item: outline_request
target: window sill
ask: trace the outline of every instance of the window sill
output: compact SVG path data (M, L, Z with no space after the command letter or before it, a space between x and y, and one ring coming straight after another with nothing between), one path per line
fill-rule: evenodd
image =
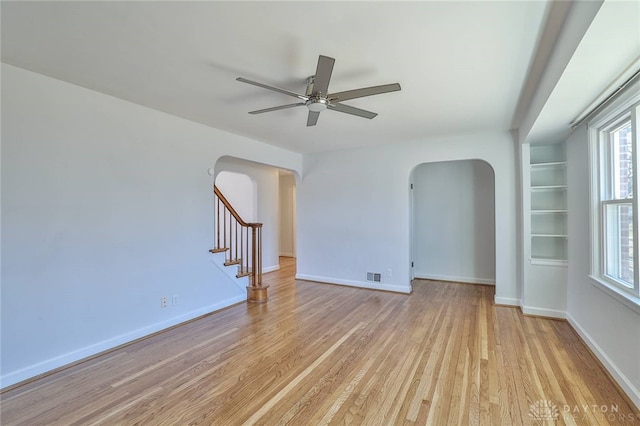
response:
M593 285L617 301L620 302L629 308L637 314L640 314L640 298L637 297L631 294L627 293L611 284L593 275L589 275L590 278Z

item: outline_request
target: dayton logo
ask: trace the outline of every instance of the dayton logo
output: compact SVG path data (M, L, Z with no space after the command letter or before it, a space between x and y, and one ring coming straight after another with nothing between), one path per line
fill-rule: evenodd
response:
M551 421L556 420L560 415L558 407L550 401L546 400L540 400L530 405L529 413L528 416L534 420Z

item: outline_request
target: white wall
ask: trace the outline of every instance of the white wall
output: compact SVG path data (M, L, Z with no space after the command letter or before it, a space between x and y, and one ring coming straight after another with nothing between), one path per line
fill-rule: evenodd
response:
M495 255L499 262L496 268L496 302L519 305L519 292L516 273L516 202L515 149L511 135L504 133L473 134L438 137L407 143L360 149L304 155L305 174L297 187L298 229L298 278L360 286L368 286L406 292L410 291L410 206L409 183L411 170L420 163L472 159L484 160L495 170L495 200L496 246ZM382 284L371 284L366 281L366 271L383 273ZM392 269L392 276L386 276L386 269Z
M4 64L2 68L2 209L1 386L5 386L244 299L246 295L210 262L213 233L212 177L206 173L223 154L239 157L297 171L302 170L300 155L172 116ZM179 305L160 309L160 296L179 295Z
M595 286L589 277L590 265L590 232L592 232L589 217L589 198L588 143L586 126L584 125L574 131L567 141L568 205L568 247L567 318L600 359L619 384L632 399L640 408L640 341L640 315L625 305Z
M245 174L226 171L222 171L216 175L215 184L229 202L244 221L248 223L257 221L257 208L258 202L257 183L252 178Z
M413 228L415 276L421 278L488 284L495 284L495 217L494 186L493 171L488 164L475 160L466 160L420 164L413 170L414 224Z
M280 208L280 256L295 257L296 253L295 247L296 227L295 199L296 195L295 179L293 174L286 173L282 173L279 180Z
M226 156L219 159L215 166L216 172L229 171L249 176L255 182L257 196L256 221L263 224L262 235L263 272L269 272L279 269L279 196L279 181L277 168L254 162Z

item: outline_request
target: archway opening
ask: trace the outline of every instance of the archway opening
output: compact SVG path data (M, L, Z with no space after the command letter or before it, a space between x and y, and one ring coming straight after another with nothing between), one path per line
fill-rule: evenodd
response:
M495 181L493 169L488 163L480 160L459 160L445 162L423 163L415 167L411 174L411 182L413 186L411 201L412 278L426 279L495 285L496 270L495 241Z
M215 168L216 173L215 183L236 210L245 221L262 223L263 273L274 271L280 268L280 256L295 258L296 254L296 187L299 176L296 172L261 163L229 156L224 156L217 160Z

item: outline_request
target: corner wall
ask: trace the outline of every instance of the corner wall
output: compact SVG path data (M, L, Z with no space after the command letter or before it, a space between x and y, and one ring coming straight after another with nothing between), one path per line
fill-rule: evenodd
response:
M589 192L589 165L588 138L585 124L574 131L567 141L568 217L568 247L567 318L572 325L635 404L640 408L640 315L597 287L589 277L590 269L590 232L592 232L589 216L590 203Z
M520 298L516 273L516 175L514 142L508 132L437 137L408 143L387 145L379 147L304 155L305 174L298 187L298 278L303 279L405 292L410 292L410 173L417 164L432 162L477 159L487 162L494 170L495 177L496 269L496 302L504 304L518 305ZM366 282L366 272L382 272L382 283ZM387 276L386 269L392 269L392 276Z
M212 264L209 252L213 237L213 178L206 173L222 155L228 155L301 172L301 155L215 129L21 69L2 64L2 190L1 387L6 386L245 299L246 295ZM180 296L178 305L160 308L160 296Z

